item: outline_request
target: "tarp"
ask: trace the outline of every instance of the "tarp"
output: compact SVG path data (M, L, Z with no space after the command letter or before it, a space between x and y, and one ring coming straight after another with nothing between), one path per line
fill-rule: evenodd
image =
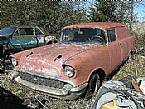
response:
M87 106L87 109L145 109L143 102L145 100L145 96L142 94L138 92L137 92L133 89L131 87L129 80L128 81L128 85L124 80L122 81L115 81L111 80L107 82L99 89L99 90L97 94L93 99L90 105ZM107 105L105 104L110 103Z

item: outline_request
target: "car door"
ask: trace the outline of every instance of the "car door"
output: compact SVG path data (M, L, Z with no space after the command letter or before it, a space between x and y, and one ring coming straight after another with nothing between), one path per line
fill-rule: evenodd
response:
M18 51L22 49L21 44L21 38L22 38L19 33L19 29L16 29L16 30L12 36L10 42L10 46L12 47L10 47L14 52L17 51Z
M17 49L25 49L32 48L37 46L37 41L34 34L34 28L18 28L16 32L14 33L12 38L11 41L12 46Z
M111 69L113 70L114 69L121 64L121 49L119 41L118 42L117 37L115 32L115 28L109 28L111 29L107 29L108 44L108 48L110 56L110 61L111 59L110 65L111 63Z

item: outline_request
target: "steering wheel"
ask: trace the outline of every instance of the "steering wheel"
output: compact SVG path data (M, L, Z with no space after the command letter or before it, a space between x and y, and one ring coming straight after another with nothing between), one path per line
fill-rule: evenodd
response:
M93 36L92 36L91 40L95 40L100 42L101 43L105 42L105 41L101 36L95 35Z

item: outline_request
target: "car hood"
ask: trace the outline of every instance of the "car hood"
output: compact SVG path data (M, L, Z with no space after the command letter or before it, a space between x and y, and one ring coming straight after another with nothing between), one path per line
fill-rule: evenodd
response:
M4 28L0 30L0 36L11 36L13 34L17 27L13 25L9 26L7 26Z
M72 59L70 58L81 53L82 52L86 51L87 49L91 47L91 45L83 45L67 44L53 44L55 45L50 45L37 48L33 49L35 50L29 51L30 53L29 55L29 52L26 56L27 58L32 59L42 60L44 59L45 61L48 60L49 62L53 62L62 59L60 60L66 61L70 59Z
M62 65L66 63L65 62L72 59L72 57L73 57L80 54L80 53L84 52L88 49L94 46L92 45L84 45L66 44L54 44L50 45L47 45L42 47L31 49L33 50L25 51L19 62L18 69L25 72L34 72L38 74L43 73L46 77L46 71L47 73L47 74L52 75L62 76L61 71L62 73ZM61 73L58 75L57 72Z

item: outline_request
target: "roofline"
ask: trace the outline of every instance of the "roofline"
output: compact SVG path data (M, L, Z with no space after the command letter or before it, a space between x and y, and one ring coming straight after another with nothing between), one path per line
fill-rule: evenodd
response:
M85 23L81 23L70 25L65 26L63 29L68 28L73 28L74 26L74 28L78 26L78 29L80 25L80 28L83 24L85 28L85 26L85 25L88 25L88 26L86 26L86 28L90 28L89 27L90 24L90 26L93 25L92 29L93 28L99 28L106 29L118 27L128 27L124 24L115 22L89 22ZM104 25L103 26L103 24L104 24ZM111 24L112 24L112 25L111 26Z

